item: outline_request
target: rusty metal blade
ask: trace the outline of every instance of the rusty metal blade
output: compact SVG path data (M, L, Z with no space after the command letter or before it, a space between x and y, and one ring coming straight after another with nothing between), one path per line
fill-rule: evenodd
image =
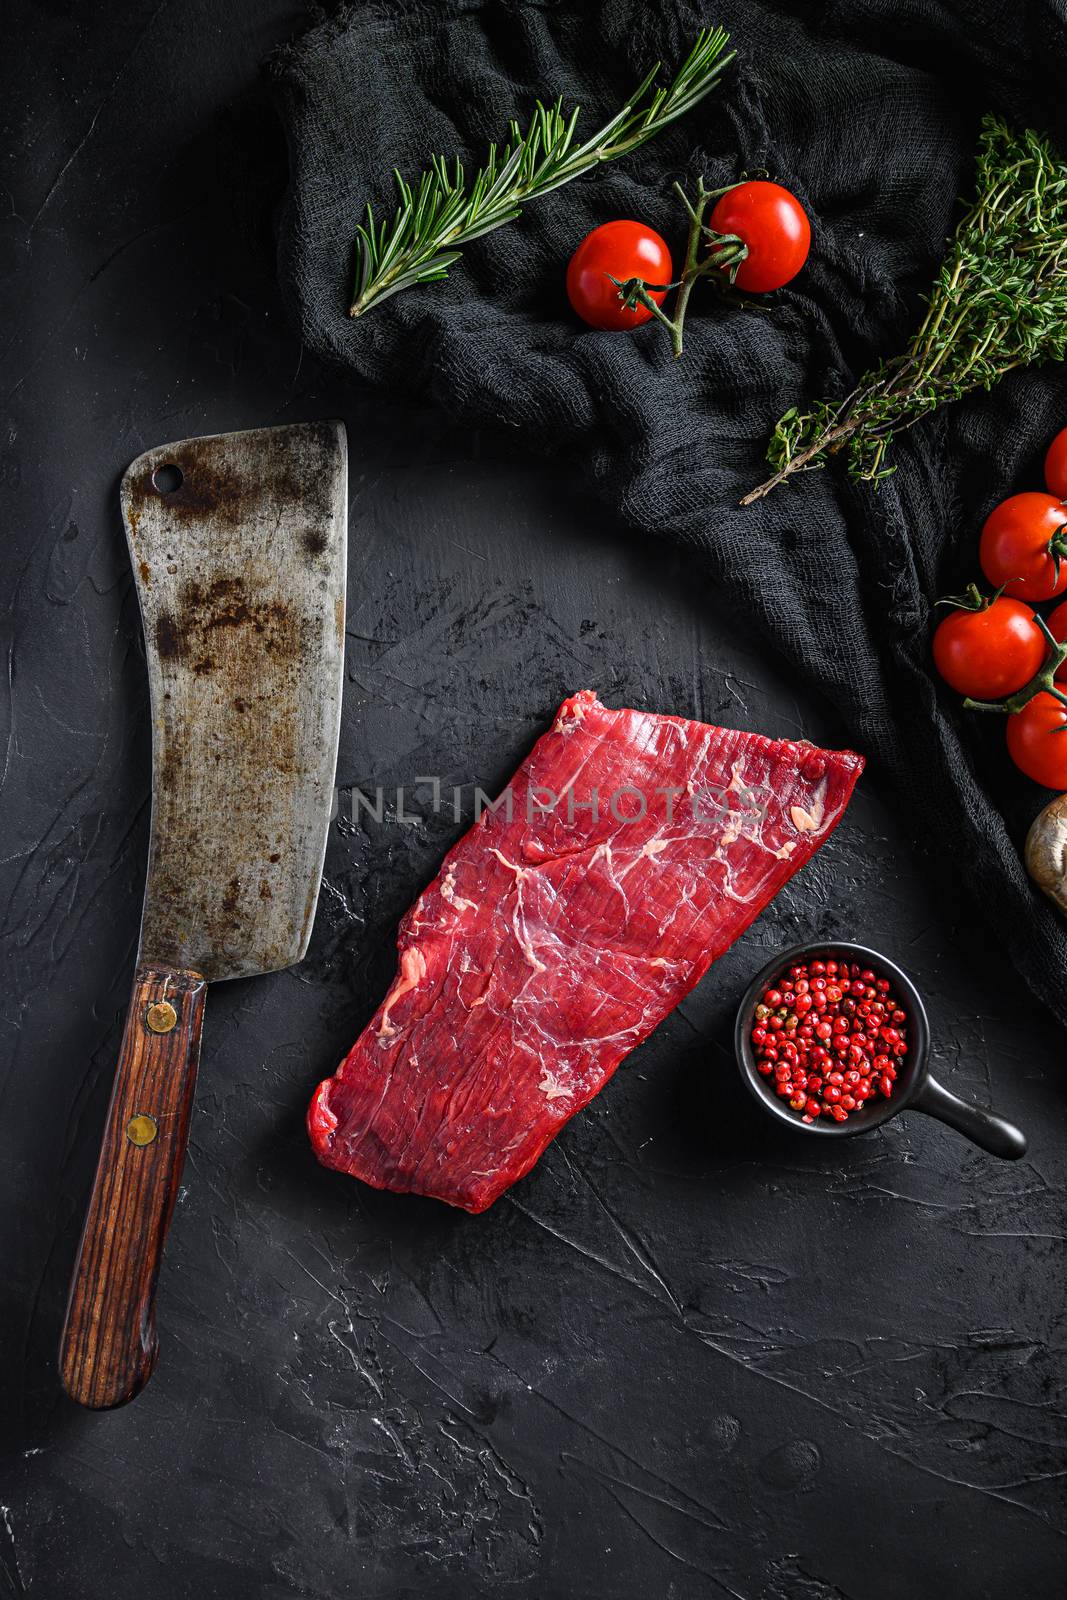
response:
M212 981L278 969L301 959L310 936L331 813L343 674L347 503L347 446L343 424L328 421L192 439L150 450L133 462L122 481L121 501L144 624L153 716L153 795L150 855L140 958L196 970Z

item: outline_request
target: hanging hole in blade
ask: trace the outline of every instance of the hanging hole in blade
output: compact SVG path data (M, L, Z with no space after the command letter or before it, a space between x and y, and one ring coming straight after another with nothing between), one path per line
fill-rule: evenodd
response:
M172 494L180 488L184 480L184 475L180 467L173 463L164 463L155 469L152 475L152 483L157 492L164 495Z

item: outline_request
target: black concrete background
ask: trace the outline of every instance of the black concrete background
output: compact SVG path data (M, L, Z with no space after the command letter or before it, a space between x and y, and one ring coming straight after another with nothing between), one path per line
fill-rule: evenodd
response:
M352 474L347 682L338 781L387 789L427 772L466 786L503 778L568 691L590 684L606 699L834 743L836 720L720 608L697 567L612 525L575 483L494 439L342 390L303 360L273 289L263 212L284 157L256 94L258 65L302 20L281 0L118 0L107 6L14 0L1 59L0 300L4 402L0 416L0 872L4 974L0 994L0 1374L6 1419L0 1485L0 1594L86 1600L365 1596L375 1600L589 1600L721 1596L750 1600L994 1600L1061 1595L1067 1431L1063 1413L1064 1041L1005 968L995 938L958 914L949 871L914 852L892 798L871 770L832 843L552 1147L533 1174L482 1218L375 1192L316 1167L301 1125L307 1094L352 1041L389 980L393 925L458 830L449 816L334 827L311 953L299 970L212 991L190 1153L161 1285L162 1350L157 1376L136 1404L110 1416L81 1414L59 1394L54 1358L67 1280L98 1145L135 949L147 834L149 766L143 649L117 509L118 475L146 445L203 432L338 414L348 423ZM997 1105L1028 1129L1032 1153L1002 1166L923 1118L907 1117L868 1139L816 1150L762 1118L738 1080L728 1046L733 1001L769 948L833 932L876 944L903 963L929 997L939 1072L961 1093Z

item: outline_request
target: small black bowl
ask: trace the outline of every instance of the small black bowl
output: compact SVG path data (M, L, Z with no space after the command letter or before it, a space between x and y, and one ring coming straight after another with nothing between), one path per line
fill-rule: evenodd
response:
M1003 1159L1019 1159L1026 1153L1027 1141L1021 1130L1007 1120L958 1098L933 1077L929 1072L930 1032L926 1011L917 989L903 971L880 953L858 944L830 942L802 944L778 953L752 980L739 1006L735 1029L735 1053L744 1078L754 1096L768 1112L796 1132L820 1138L845 1138L875 1130L904 1110L919 1110L944 1122L988 1152ZM863 1108L842 1122L822 1117L807 1124L768 1087L769 1080L758 1074L751 1038L755 1007L765 989L780 980L792 965L818 959L857 962L889 980L907 1016L908 1053L896 1063L898 1075L891 1098L866 1101Z

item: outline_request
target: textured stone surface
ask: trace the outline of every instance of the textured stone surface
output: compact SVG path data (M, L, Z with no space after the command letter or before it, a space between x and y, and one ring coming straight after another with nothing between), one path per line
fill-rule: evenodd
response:
M59 1395L53 1362L70 1266L95 1159L132 967L147 842L148 724L143 654L116 498L120 472L147 444L200 432L338 414L350 427L352 488L347 674L339 778L370 791L438 772L446 782L490 787L510 772L567 691L589 683L607 700L839 744L842 730L752 638L741 637L686 559L637 544L573 487L493 438L456 437L445 421L360 403L307 368L233 211L255 213L276 149L246 93L262 55L299 20L285 4L122 1L110 7L27 6L7 29L0 303L5 345L0 469L3 699L0 1252L0 1370L6 1419L0 1481L0 1593L101 1600L183 1596L576 1600L741 1596L745 1600L1049 1599L1062 1593L1064 1044L954 907L950 878L913 851L874 770L827 848L559 1139L532 1175L484 1218L369 1190L317 1167L301 1125L308 1095L373 1011L392 972L394 924L463 825L408 796L419 822L335 823L312 947L301 968L212 992L189 1163L160 1288L161 1367L141 1400L116 1415L79 1414ZM831 932L878 944L910 970L930 1002L938 1068L957 1091L997 1104L1032 1135L1025 1162L1001 1166L922 1118L905 1118L871 1138L815 1151L760 1116L728 1054L733 1001L768 948Z

